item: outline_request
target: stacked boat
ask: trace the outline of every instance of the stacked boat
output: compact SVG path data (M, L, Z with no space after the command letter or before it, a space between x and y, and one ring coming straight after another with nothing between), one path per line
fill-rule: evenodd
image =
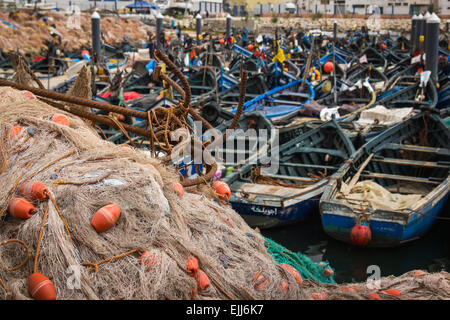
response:
M449 51L445 48L439 47L439 67L436 75L426 68L423 48L414 48L414 44L404 37L380 36L363 31L344 38L334 38L324 32L277 35L249 35L244 41L237 33L225 39L208 34L203 35L204 43L194 43L191 38L182 36L174 41L161 43L170 62L164 63L151 52L147 60L139 59L125 69L126 58L121 50L108 46L104 48L108 62L94 71L95 99L148 114L150 120L163 108L169 108L188 98L190 110L185 124L204 146L213 146L209 151L215 158L217 169L214 179L227 183L231 191L228 202L252 227L269 228L298 222L320 214L325 232L335 239L357 245L380 246L395 246L421 237L441 214L449 193L450 149L449 113L450 83ZM198 179L205 175L205 167L195 163L192 158L177 158L171 162L186 179ZM133 143L140 136L102 124L98 129L102 136L116 144ZM152 121L131 117L114 120L146 130L158 130L147 126ZM158 149L158 144L142 139L139 147ZM169 124L159 123L159 131L150 135L169 139L161 129ZM53 90L63 92L71 85L72 78ZM7 58L2 54L1 65L7 65ZM248 46L247 39L255 39Z

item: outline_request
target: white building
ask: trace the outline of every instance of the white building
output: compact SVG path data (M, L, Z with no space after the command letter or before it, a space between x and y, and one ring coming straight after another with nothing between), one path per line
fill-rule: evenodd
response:
M336 14L371 14L375 13L384 14L411 14L429 11L432 6L433 11L442 14L450 14L450 0L373 0L369 1L365 0L293 0L299 13L313 13ZM255 7L255 13L258 14L260 10L257 4ZM275 4L275 8L274 12L277 13L279 4ZM265 7L261 12L266 13ZM281 9L285 6L281 5Z

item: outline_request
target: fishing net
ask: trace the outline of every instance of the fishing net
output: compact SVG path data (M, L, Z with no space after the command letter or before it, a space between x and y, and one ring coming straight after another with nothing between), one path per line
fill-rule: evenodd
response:
M363 203L368 205L375 210L385 210L402 211L410 208L422 198L422 194L407 194L393 193L375 182L371 180L358 181L353 187L351 187L343 182L342 183L341 190L336 197L345 199L348 203L359 206Z
M302 289L307 297L313 299L322 299L345 300L355 299L360 300L420 300L446 300L450 299L450 274L446 272L434 273L430 273L419 270L413 270L398 277L390 276L382 278L378 280L370 280L365 283L349 284L321 284L320 287L312 280L305 280L302 285Z
M115 145L99 138L95 130L81 119L64 113L70 121L70 126L65 126L50 120L57 110L36 99L30 93L5 87L0 87L0 177L3 187L0 193L0 299L31 299L28 287L28 278L35 270L49 277L55 287L58 299L373 299L376 292L381 299L450 299L450 275L444 272L432 274L413 271L397 278L391 277L382 278L376 288L362 284L340 285L322 282L321 269L307 258L289 251L251 229L230 207L217 202L200 186L188 188L181 198L172 190L171 183L178 179L173 168L162 165L160 161L130 147ZM6 210L10 198L18 196L17 188L26 181L39 181L49 188L49 199L34 203L37 212L28 220L19 220L9 215ZM114 202L121 208L121 214L113 228L98 234L90 224L93 215L99 208ZM196 281L186 270L186 260L194 256L210 281L210 286L201 291ZM286 263L296 268L304 279L301 285L280 263ZM153 256L151 264L141 263L139 256L145 250ZM20 125L22 129L14 138L10 133L14 125Z
M320 264L316 264L310 259L306 256L300 253L295 253L283 247L283 246L268 238L265 238L265 242L267 250L272 256L277 263L282 264L287 264L293 266L301 275L303 279L312 279L318 282L323 283L335 283L331 272L329 277L324 274L325 269L332 270L326 261Z
M0 190L1 212L1 225L0 240L17 239L24 242L29 251L29 258L20 269L9 271L27 257L25 249L17 243L10 243L0 246L0 278L7 290L0 289L0 298L31 299L26 280L35 270L49 277L55 286L58 299L254 299L302 299L302 291L291 274L277 264L266 250L263 237L248 226L239 215L230 208L203 194L187 192L180 198L171 188L171 183L178 180L174 170L164 166L157 160L127 146L118 146L100 139L95 130L80 119L65 113L71 126L65 126L50 120L57 110L31 97L29 93L5 87L0 87L0 103L2 168L0 178L4 187ZM7 214L6 209L10 199L18 196L16 188L26 181L36 181L47 185L51 199L33 203L37 211L29 220L19 220ZM121 208L121 215L113 228L98 234L89 223L97 209L114 202ZM195 279L186 272L186 258L194 256L198 259L200 267L212 283L206 290L199 291ZM140 263L139 255L142 251L150 251L156 262L150 266ZM9 134L15 124L23 128L14 138ZM288 290L281 290L280 285L283 280L289 283ZM78 273L79 287L74 279ZM39 241L41 250L36 254Z

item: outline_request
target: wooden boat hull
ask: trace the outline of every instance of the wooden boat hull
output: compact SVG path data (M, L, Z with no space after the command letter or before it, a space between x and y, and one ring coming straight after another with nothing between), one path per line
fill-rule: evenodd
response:
M286 225L301 222L318 213L319 200L328 180L324 179L316 184L310 191L291 199L285 200L281 198L278 200L267 200L264 205L259 201L244 200L240 199L237 202L233 194L230 200L230 204L234 210L240 214L250 227L264 229ZM275 186L269 186L268 189L273 188L273 189L282 190L286 193L286 188L282 188ZM292 190L292 192L298 192L298 190ZM278 192L273 191L274 195Z
M319 201L315 200L306 200L288 207L266 206L255 205L238 202L230 202L230 204L234 210L240 214L249 226L253 228L257 227L261 229L264 229L283 226L304 221L318 212Z
M259 165L270 159L258 158L258 163L245 165L238 170L221 179L230 185L231 191L230 204L247 222L251 227L268 228L287 224L302 221L318 212L318 202L329 181L329 177L333 171L339 168L341 163L350 157L354 150L352 143L339 126L336 121L330 121L316 128L305 127L293 128L280 134L281 145L279 151L271 150L273 158L270 163L276 165L275 174L269 170L265 171Z
M394 247L420 238L428 231L443 208L448 198L450 190L450 144L450 133L441 120L435 115L420 113L397 125L385 131L364 145L351 157L349 162L342 165L333 178L334 182L326 187L320 201L319 207L324 231L333 238L344 242L351 243L351 231L359 219L364 218L370 229L372 236L368 246L373 247ZM422 198L405 208L396 210L391 206L373 208L366 200L361 200L360 206L344 200L340 184L354 178L357 170L365 180L369 179L394 192L400 193L400 182L406 182L413 186L410 190L404 189L403 194L421 194ZM432 144L420 145L412 145L407 141L414 141L418 136ZM377 198L377 202L385 201L385 198Z
M367 247L393 247L421 238L431 227L444 206L448 198L449 192L447 187L447 192L438 193L422 208L412 215L407 219L398 215L390 213L379 217L372 217L368 223L372 233L372 239ZM351 243L350 236L351 230L355 224L354 217L349 207L344 208L338 205L327 204L321 203L320 207L322 224L325 232L330 236L336 239L347 243ZM448 178L446 182L450 182Z

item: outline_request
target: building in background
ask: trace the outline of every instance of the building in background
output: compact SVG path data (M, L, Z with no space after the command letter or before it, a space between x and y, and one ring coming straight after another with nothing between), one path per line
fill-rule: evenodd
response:
M280 14L289 13L294 14L303 13L344 14L384 14L405 15L423 12L430 11L445 15L450 14L450 0L373 0L369 1L365 0L224 0L224 6L225 10L235 16L240 15L245 15L245 12L255 15L270 14Z

